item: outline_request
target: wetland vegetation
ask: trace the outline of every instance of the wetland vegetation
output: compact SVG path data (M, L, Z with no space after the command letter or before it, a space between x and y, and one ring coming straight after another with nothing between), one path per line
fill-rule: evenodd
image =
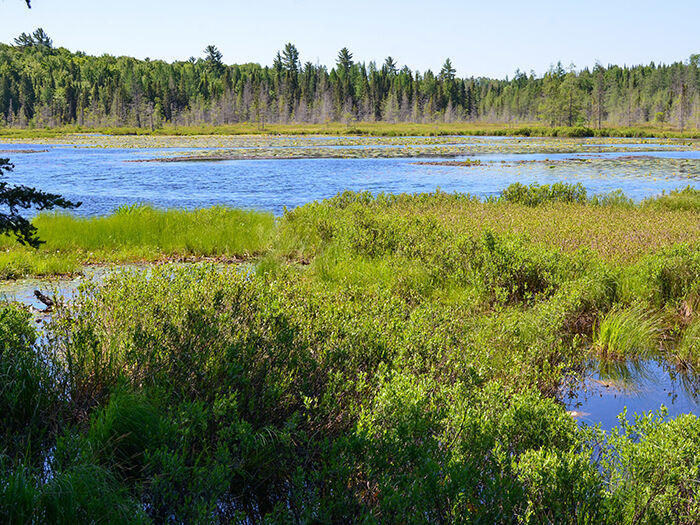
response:
M256 256L254 269L205 265L163 266L110 274L101 283L89 282L45 321L40 341L29 311L13 302L0 306L0 412L2 419L0 514L7 523L52 521L171 522L560 523L695 523L700 512L697 483L700 452L700 419L691 414L669 419L663 411L621 419L617 428L606 432L577 423L562 404L592 358L609 368L654 357L693 375L700 365L700 192L692 187L635 203L620 194L592 196L581 186L568 184L526 186L517 184L488 200L441 192L396 195L350 192L288 210L281 217L222 209L173 212L134 207L103 218L79 219L56 214L34 219L46 246L34 255L108 258L110 252L131 254ZM231 230L225 237L206 230L210 215ZM7 254L23 253L22 248L6 246Z
M87 265L117 263L123 267L84 280L70 296L39 297L50 309L42 312L9 297L0 300L0 523L241 523L518 523L697 524L700 519L700 330L700 55L670 65L571 67L553 66L542 76L517 72L512 79L458 78L449 58L438 73L414 71L389 57L382 64L359 62L343 47L333 68L301 62L298 48L288 43L270 65L226 65L216 46L207 46L204 58L173 62L106 55L97 57L57 47L42 29L0 46L0 140L18 166L0 197L13 197L11 184L34 184L84 203L76 214L42 212L27 218L44 244L32 249L0 236L0 280L80 274ZM579 399L590 383L612 390L630 387L651 368L678 379L694 407L669 415L676 393L636 414L620 412L616 425L587 425Z

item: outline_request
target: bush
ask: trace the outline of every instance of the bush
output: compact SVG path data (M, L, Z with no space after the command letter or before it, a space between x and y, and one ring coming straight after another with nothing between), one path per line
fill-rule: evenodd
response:
M502 191L498 201L508 203L521 204L527 206L538 206L547 203L559 202L564 203L574 203L585 204L588 200L586 190L581 183L574 184L562 183L555 183L551 185L544 185L540 186L536 183L529 186L525 186L519 183L514 183Z
M695 524L700 513L700 496L697 482L700 472L700 419L690 414L680 416L673 420L666 420L664 411L656 415L651 413L635 417L634 423L629 423L624 412L620 417L621 427L610 435L608 447L603 448L601 467L605 483L609 485L612 501L625 522Z
M27 310L16 304L0 303L0 439L2 443L0 454L7 453L16 458L21 454L28 454L27 461L33 461L41 449L41 442L49 431L55 413L57 398L56 394L51 388L48 368L39 358L34 347L37 334L31 323L31 315Z

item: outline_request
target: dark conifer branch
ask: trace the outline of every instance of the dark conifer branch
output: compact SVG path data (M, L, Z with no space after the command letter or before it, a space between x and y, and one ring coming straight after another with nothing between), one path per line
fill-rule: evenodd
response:
M40 211L57 208L72 209L77 208L81 203L74 203L56 194L47 193L24 185L11 185L4 181L0 181L0 206L6 207L7 213L0 212L0 233L7 235L13 234L19 243L36 248L43 243L37 236L37 230L30 221L20 215L20 210L35 208ZM6 159L0 158L0 177L6 172L12 171L15 166Z

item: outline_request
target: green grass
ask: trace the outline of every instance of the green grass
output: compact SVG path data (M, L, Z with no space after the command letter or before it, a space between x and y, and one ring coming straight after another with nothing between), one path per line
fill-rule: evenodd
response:
M11 279L29 275L57 275L75 273L84 264L206 259L235 260L258 258L267 254L281 254L296 261L310 261L330 247L338 245L348 268L337 271L349 278L353 275L365 280L353 266L365 264L357 257L379 255L378 250L412 253L419 249L426 254L459 239L477 239L486 233L522 236L530 242L567 253L588 250L611 262L632 263L674 246L687 245L693 251L700 240L700 208L696 190L690 187L635 204L621 194L589 197L580 185L526 186L515 184L505 190L501 197L484 202L466 195L441 193L393 196L347 193L321 203L312 203L290 211L277 221L271 214L220 207L188 211L175 209L165 210L138 205L124 207L107 216L82 218L67 214L40 214L33 221L44 244L37 250L20 247L12 237L0 237L0 279ZM315 264L330 271L333 250ZM670 268L657 278L673 278ZM387 265L382 272L397 276ZM424 230L436 234L436 238L424 236ZM686 266L675 274L682 275L691 267ZM625 286L634 286L634 274Z
M573 137L679 138L700 139L700 131L694 130L681 132L670 127L648 126L593 129L588 127L547 127L540 124L520 124L508 125L497 123L478 122L470 123L403 123L369 122L313 124L266 124L263 128L257 123L246 123L212 126L177 126L167 125L157 129L121 127L111 128L87 128L76 126L66 126L57 128L25 129L0 128L0 137L19 139L24 138L46 138L59 137L76 133L101 133L115 135L308 135L343 135L398 136L485 135L508 136Z
M676 210L700 211L700 190L688 185L686 188L669 192L656 197L647 199L643 202L642 206L659 209Z
M247 259L269 250L274 231L274 219L271 214L218 207L190 211L173 209L163 210L137 205L122 208L107 216L88 218L81 218L66 214L42 214L33 220L44 243L39 250L19 247L11 237L0 237L0 277L9 278L30 274L37 275L63 274L74 272L83 264L106 262L129 262L152 261L177 258L202 258Z
M695 374L700 373L700 320L696 320L686 327L675 350L675 355L682 366L691 368Z
M659 352L660 337L663 326L661 317L638 303L627 308L615 307L604 317L594 331L594 346L599 357L604 360L621 360L647 358Z

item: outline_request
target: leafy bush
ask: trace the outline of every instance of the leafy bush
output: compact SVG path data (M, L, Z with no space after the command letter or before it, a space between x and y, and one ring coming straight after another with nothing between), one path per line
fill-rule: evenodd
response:
M529 186L525 186L520 183L513 183L501 192L501 196L498 200L506 203L521 204L527 206L537 206L546 203L558 202L567 203L577 203L582 204L587 202L587 191L580 182L574 185L566 183L555 183L551 185L543 185L533 184Z
M656 415L651 413L635 417L634 423L628 422L624 412L620 417L621 427L609 436L609 448L604 449L601 464L603 476L611 491L611 498L617 511L625 522L693 524L697 522L697 518L700 514L700 501L697 482L700 470L700 419L690 414L680 416L673 420L667 420L663 411Z

